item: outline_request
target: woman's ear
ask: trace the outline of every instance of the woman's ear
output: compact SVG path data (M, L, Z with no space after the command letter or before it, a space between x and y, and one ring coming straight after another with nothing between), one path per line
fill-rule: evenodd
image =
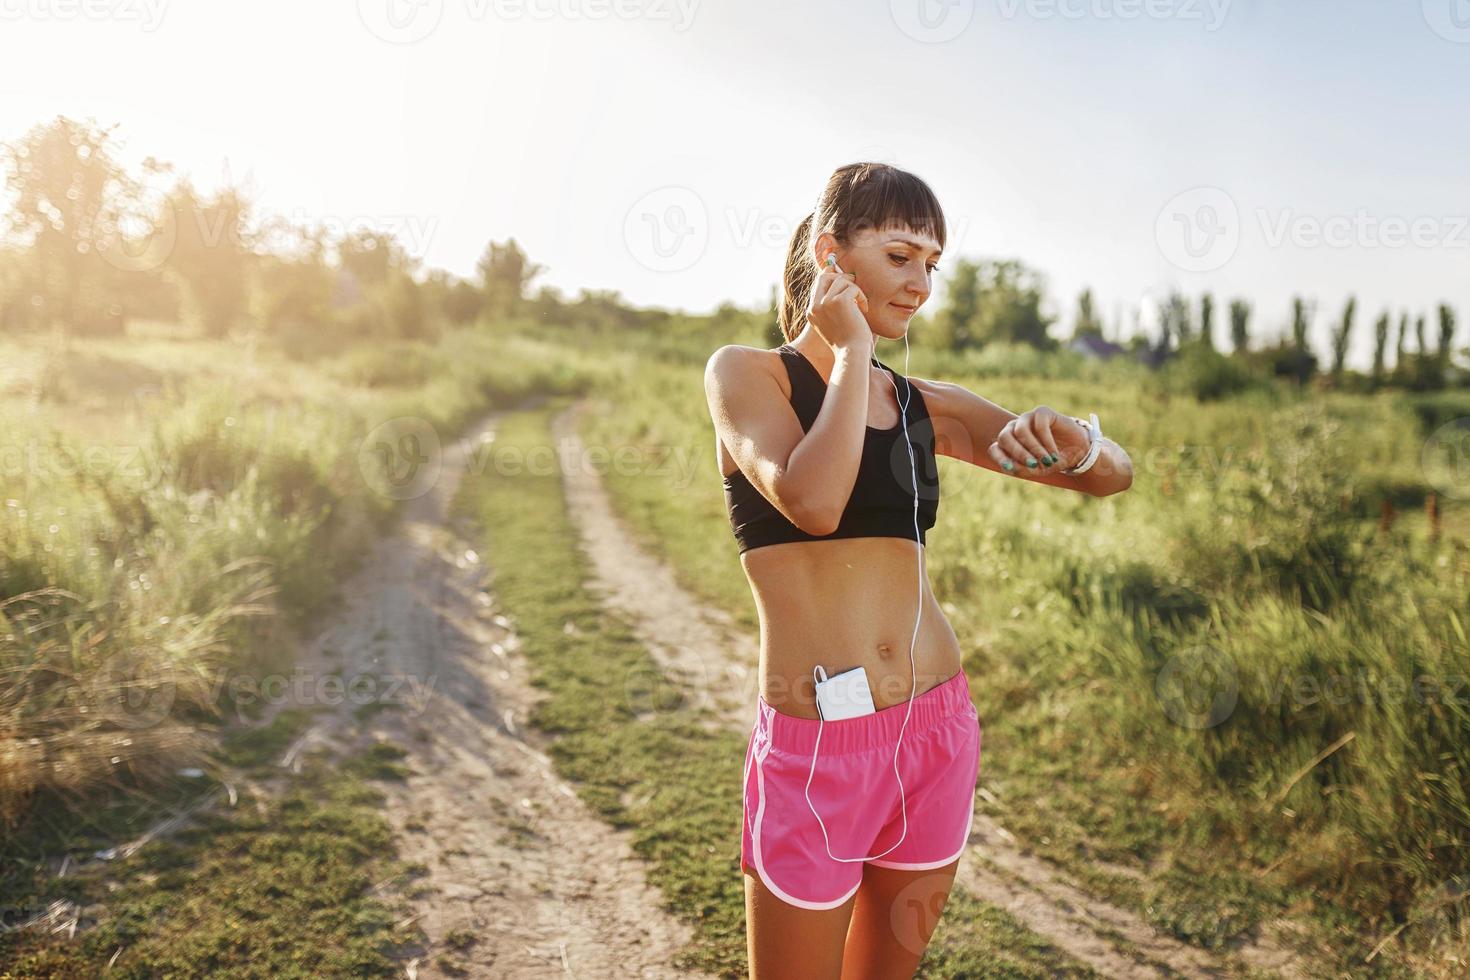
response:
M838 243L834 235L829 232L823 232L817 238L814 244L813 258L819 269L823 269L829 255L834 254L838 248Z

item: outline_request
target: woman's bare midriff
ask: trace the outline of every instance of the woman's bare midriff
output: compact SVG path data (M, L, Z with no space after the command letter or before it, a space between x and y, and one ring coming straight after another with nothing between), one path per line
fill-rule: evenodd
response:
M862 665L866 671L875 707L880 710L918 696L960 672L963 659L955 633L930 589L926 568L922 569L924 581L922 613L915 638L915 619L919 614L919 585L923 548L911 538L864 537L778 543L746 551L741 557L759 613L761 636L759 671L760 694L777 712L817 720L813 668L820 663L830 676Z

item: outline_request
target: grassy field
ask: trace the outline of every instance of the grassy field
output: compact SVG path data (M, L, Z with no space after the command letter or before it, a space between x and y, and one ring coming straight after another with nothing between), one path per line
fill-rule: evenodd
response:
M757 624L726 517L700 378L706 356L721 343L772 344L751 330L680 321L666 333L625 336L543 324L451 332L438 343L386 343L298 361L269 346L193 339L160 326L120 340L0 342L0 577L5 592L0 660L8 684L0 708L0 886L8 919L61 898L78 902L96 922L75 941L0 931L0 961L18 976L92 976L124 947L113 971L138 976L237 968L237 975L383 974L407 942L386 883L411 883L415 870L396 864L371 783L395 775L390 746L347 767L281 775L270 762L307 720L289 711L261 731L221 680L287 668L301 633L336 602L335 588L397 511L391 472L366 446L411 435L415 419L446 440L483 411L552 393L551 405L510 415L496 439L511 449L547 445L549 415L576 394L598 399L583 438L622 455L604 481L641 544L670 562L685 587L754 635ZM1323 976L1458 976L1467 961L1470 727L1467 508L1441 492L1437 529L1427 519L1422 449L1430 432L1470 411L1462 396L1304 394L1258 385L1224 401L1198 402L1186 377L1003 350L953 360L916 345L908 373L956 381L1017 412L1038 403L1098 415L1135 462L1131 491L1098 501L943 460L941 517L928 553L935 589L961 640L987 735L980 794L987 811L1042 855L1170 934L1214 950L1276 918L1300 923L1304 948ZM582 587L587 574L555 474L481 472L465 478L456 506L479 526L501 602L514 618L548 697L534 723L553 734L556 766L608 824L629 829L670 909L696 928L680 963L735 977L746 968L739 844L741 735L705 731L654 678L648 651ZM1002 911L956 893L924 960L922 976L1088 976L1088 971ZM130 857L57 880L43 857L110 846L225 783L281 781ZM647 686L611 700L598 693L641 676ZM147 722L158 692L167 691L166 722ZM651 725L632 714L638 702L662 707ZM885 345L880 356L902 370L902 348ZM1399 516L1379 530L1382 500Z
M1211 949L1278 916L1300 921L1327 975L1454 975L1470 961L1465 898L1470 859L1470 666L1464 629L1470 572L1461 502L1441 495L1442 531L1433 541L1417 512L1427 492L1420 451L1433 426L1470 411L1463 397L1303 395L1265 388L1209 404L1179 394L1170 376L1151 377L1135 368L1053 365L1043 377L1010 376L915 349L908 373L958 382L1017 413L1042 402L1075 413L1094 409L1135 461L1132 490L1101 501L1001 476L946 458L941 463L943 499L928 557L936 591L966 649L965 667L976 683L987 749L981 782L988 811L1038 851L1175 936ZM701 377L703 360L688 343L663 358L608 351L627 366L585 438L592 445L636 447L640 464L613 468L606 482L645 546L669 558L686 587L754 630L753 610L723 507ZM1410 516L1380 534L1376 521L1385 497ZM879 355L902 370L903 349L888 344ZM1103 874L1096 859L1125 865L1133 874Z
M124 975L198 974L271 976L391 974L384 950L399 942L383 926L384 906L364 889L393 875L366 775L390 773L369 758L363 768L281 775L271 762L304 719L287 711L262 733L252 728L263 700L237 701L234 680L288 672L305 630L338 600L337 587L395 514L400 498L372 443L427 429L447 440L471 419L539 393L581 390L595 367L506 330L458 331L434 343L384 343L301 362L269 347L193 339L161 328L128 338L65 344L34 336L0 343L0 596L0 675L6 680L0 704L0 892L7 926L63 898L81 903L95 924L76 945L57 937L0 930L0 964L12 963L15 976L95 976L121 947ZM56 857L111 847L227 785L251 786L280 775L282 795L246 791L224 815L209 813L174 841L147 845L128 859L55 878Z

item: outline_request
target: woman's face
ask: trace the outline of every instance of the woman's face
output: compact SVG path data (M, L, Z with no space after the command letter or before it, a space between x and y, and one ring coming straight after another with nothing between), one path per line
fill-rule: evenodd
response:
M892 339L903 337L914 314L930 296L934 270L942 250L934 238L903 225L891 225L881 230L865 229L853 235L845 246L828 233L818 237L817 256L819 268L829 252L835 252L841 271L856 274L856 283L868 299L869 308L865 318L876 335Z

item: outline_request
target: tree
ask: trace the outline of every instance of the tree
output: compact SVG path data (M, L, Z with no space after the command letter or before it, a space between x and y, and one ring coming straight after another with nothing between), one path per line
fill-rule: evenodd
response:
M1317 370L1316 358L1310 351L1307 335L1314 305L1298 297L1293 297L1292 334L1290 341L1284 340L1266 352L1275 375L1292 377L1298 384L1305 384Z
M1385 373L1385 355L1391 323L1391 314L1385 310L1375 324L1375 342L1371 373L1372 379L1376 382L1380 382Z
M1427 352L1427 347L1425 329L1425 316L1421 313L1416 319L1415 325L1416 343L1417 344L1416 351L1421 355Z
M405 251L389 233L359 229L345 236L336 245L337 258L341 267L351 273L356 282L365 285L387 283L395 271L401 271L410 264Z
M994 341L1028 344L1039 349L1048 350L1057 346L1047 332L1051 320L1043 316L1040 310L1044 290L1040 274L1029 269L1018 260L985 261L981 266L980 320L977 334L982 342Z
M476 266L485 300L485 312L492 317L507 316L520 312L531 281L545 269L530 262L513 237L503 245L492 241L488 244Z
M1103 333L1101 321L1095 316L1092 290L1088 288L1083 290L1078 299L1078 309L1073 332L1073 339L1086 335L1093 335L1101 337Z
M1174 291L1169 296L1160 311L1162 331L1161 346L1166 350L1170 347L1172 338L1174 347L1183 347L1192 336L1189 303L1182 293Z
M1448 304L1440 304L1438 308L1440 330L1437 356L1442 363L1447 364L1449 360L1450 347L1452 342L1455 324L1455 315L1453 310Z
M40 319L43 326L60 325L65 329L93 325L114 301L107 296L107 285L127 263L110 263L110 249L120 239L119 224L123 215L136 212L141 186L125 173L118 161L112 133L116 126L100 129L91 121L79 122L58 114L51 122L36 125L17 142L0 144L8 164L7 185L15 200L6 224L18 243L28 249L36 292L41 301ZM149 157L144 166L157 167Z
M164 221L173 223L173 241L165 266L182 284L191 314L207 337L222 337L245 314L248 302L249 249L241 233L250 207L240 191L232 187L219 190L207 201L201 201L190 182L186 179L179 183L165 204L168 212L157 219L161 228Z
M1201 309L1200 336L1205 345L1213 349L1214 345L1212 333L1213 308L1214 304L1212 295L1206 292L1201 299Z
M1250 305L1244 300L1237 299L1231 301L1230 308L1232 351L1236 353L1244 353L1248 344L1248 325L1251 309Z
M1315 304L1310 304L1299 297L1293 297L1292 344L1299 350L1305 351L1308 347L1307 333Z
M337 280L327 260L328 246L324 229L288 226L271 231L269 235L273 240L279 235L290 235L294 240L289 247L264 253L256 259L251 296L253 316L268 333L275 334L287 330L305 333L319 333L335 320L334 307L346 304L334 303L333 293Z
M1405 341L1408 329L1409 315L1408 311L1403 311L1400 318L1395 349L1395 371L1403 365L1405 354Z
M1332 349L1333 355L1331 372L1334 377L1339 377L1342 372L1356 310L1356 296L1350 296L1345 307L1339 328L1334 332Z
M951 274L946 278L945 301L936 316L937 347L953 351L959 351L975 345L980 316L980 268L978 264L961 257L954 261Z

